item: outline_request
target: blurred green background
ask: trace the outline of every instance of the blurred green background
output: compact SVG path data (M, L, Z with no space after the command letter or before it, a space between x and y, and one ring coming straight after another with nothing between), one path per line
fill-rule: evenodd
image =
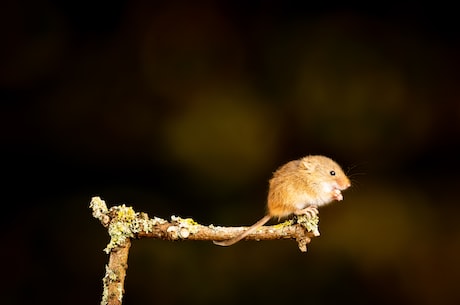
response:
M106 257L102 250L108 242L107 232L92 216L88 207L91 196L100 195L110 206L125 203L152 216L168 218L172 215L191 217L204 224L229 225L250 225L263 215L268 180L278 165L309 154L324 154L338 161L351 177L354 186L344 193L345 200L321 209L320 237L313 240L307 253L301 253L293 241L243 242L227 249L205 242L134 241L130 254L124 304L233 304L237 303L374 304L460 304L460 239L458 190L460 117L459 64L459 22L457 11L441 2L425 5L415 2L353 4L281 1L105 1L6 1L2 2L0 12L1 33L0 74L3 218L1 304L99 304Z

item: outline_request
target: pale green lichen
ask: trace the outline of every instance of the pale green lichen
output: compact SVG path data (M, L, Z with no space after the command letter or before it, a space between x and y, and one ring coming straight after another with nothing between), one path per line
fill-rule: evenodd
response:
M109 265L106 265L106 278L107 278L111 281L113 282L117 280L117 278L118 278L116 273L107 266Z
M167 221L161 218L155 217L152 219L147 218L143 217L145 213L141 213L131 224L130 226L133 233L138 233L142 231L146 233L154 232L153 231L154 227L161 224L167 223Z
M106 273L103 279L103 291L102 296L101 305L105 305L108 304L109 293L108 289L110 281L111 282L112 282L116 281L118 277L114 271L110 269L108 265L105 266Z
M111 210L115 211L115 217L111 221L108 230L111 239L104 251L108 254L114 248L123 244L127 238L132 238L138 233L142 231L147 233L152 232L156 225L163 224L167 222L166 220L156 217L149 219L147 213L136 213L132 207L128 207L124 205L113 207Z
M109 296L109 284L118 281L118 277L117 274L106 265L105 267L106 271L106 273L103 279L103 287L104 287L102 295L101 305L106 305L108 304ZM117 282L117 297L120 302L121 302L123 295L123 286L121 282Z
M297 223L301 225L305 228L306 228L308 232L312 232L315 236L319 236L320 235L318 227L319 222L319 218L318 215L310 216L306 214L304 215L299 215L297 218Z
M198 232L199 230L199 224L191 218L188 218L184 219L180 217L176 216L172 215L174 216L171 216L171 221L176 224L172 226L170 226L167 230L167 231L172 239L184 239L189 238L190 234L194 234Z
M128 238L134 237L134 235L130 228L130 226L128 223L117 221L113 222L111 222L108 231L111 238L110 242L104 250L107 254L109 254L111 250L118 246L122 245L126 240Z
M108 303L108 288L105 284L104 286L102 297L102 299L100 304L103 305L107 305Z
M108 254L113 249L118 246L122 245L126 240L128 238L135 237L131 227L136 219L136 214L132 207L126 207L123 203L123 205L112 208L116 211L116 216L110 223L109 227L108 232L111 238L110 242L104 250Z
M92 213L93 217L94 217L99 220L105 225L107 224L109 220L110 220L108 216L107 217L108 210L107 206L104 200L103 200L99 197L93 197L90 203L90 207L93 211Z
M118 299L120 302L121 303L123 296L123 287L122 283L118 283L117 288L118 295Z

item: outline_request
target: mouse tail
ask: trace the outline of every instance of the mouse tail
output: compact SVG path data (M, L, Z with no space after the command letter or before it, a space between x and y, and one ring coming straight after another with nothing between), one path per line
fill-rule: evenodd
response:
M213 241L214 244L221 246L229 246L234 244L238 242L247 236L252 233L265 224L271 219L271 215L266 215L261 219L239 235L236 236L230 239L221 241Z

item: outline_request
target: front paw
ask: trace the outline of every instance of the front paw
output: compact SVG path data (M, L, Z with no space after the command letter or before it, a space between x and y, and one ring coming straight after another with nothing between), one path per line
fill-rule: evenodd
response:
M343 200L343 196L340 190L339 189L335 189L332 193L332 198L335 200L339 201Z

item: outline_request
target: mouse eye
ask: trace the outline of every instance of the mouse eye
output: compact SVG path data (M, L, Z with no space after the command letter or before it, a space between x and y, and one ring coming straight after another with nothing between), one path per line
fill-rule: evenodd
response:
M331 169L330 174L331 176L335 176L336 174L336 172L332 170Z

